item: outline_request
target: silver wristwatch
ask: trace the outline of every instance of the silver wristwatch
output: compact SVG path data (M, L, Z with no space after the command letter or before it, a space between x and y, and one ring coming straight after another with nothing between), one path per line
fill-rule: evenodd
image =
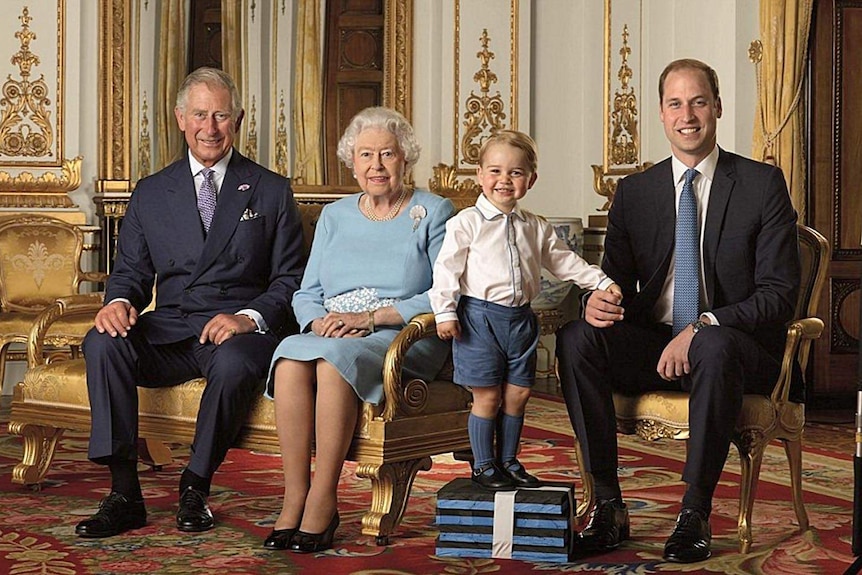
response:
M691 323L693 333L696 334L702 329L707 326L712 325L701 320L697 320L697 321Z

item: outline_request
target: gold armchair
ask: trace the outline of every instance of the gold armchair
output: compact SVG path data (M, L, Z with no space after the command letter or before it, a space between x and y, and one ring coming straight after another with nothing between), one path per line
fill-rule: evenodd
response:
M385 544L402 519L413 481L418 471L430 469L433 455L469 449L467 421L471 396L465 389L451 382L451 365L433 381L402 381L402 362L411 345L423 338L436 336L433 313L416 317L405 326L389 348L383 367L384 401L379 405L362 404L348 459L357 462L356 475L371 480L372 498L370 507L362 519L362 533L376 537L377 544ZM12 470L12 482L26 485L39 485L49 470L58 440L65 429L89 431L90 419L84 359L78 358L46 364L42 360L45 336L58 319L92 318L101 305L101 294L84 294L59 299L40 314L28 337L28 372L15 389L10 416L9 433L24 436L23 460ZM190 444L193 438L197 411L206 380L198 378L170 388L139 388L139 436L147 442L150 454L163 443ZM273 403L261 396L253 405L236 446L274 453L279 451Z
M82 281L103 282L107 275L103 273L82 271L83 234L78 227L51 217L31 215L23 215L0 220L0 383L4 379L7 359L15 357L9 351L12 344L25 344L31 325L41 311L59 297L78 293ZM58 321L45 336L44 344L51 349L71 345L70 354L78 355L76 343L92 325L91 319L70 319Z
M805 374L812 340L820 337L824 327L823 322L815 316L829 261L829 247L825 238L814 229L798 225L798 239L802 268L801 287L794 320L789 324L781 371L771 396L745 395L732 440L740 453L741 471L738 523L739 550L746 554L752 545L751 516L764 449L773 440L782 440L789 463L793 504L801 532L808 529L808 519L802 498L801 475L801 441L805 418L804 404L791 402L788 398L793 364L796 360ZM635 434L644 439L655 440L663 438L687 440L689 436L688 393L675 391L658 391L635 395L613 394L618 432L625 434ZM583 519L593 504L593 479L589 473L582 472L583 498L577 510L578 519ZM577 439L575 445L578 462L584 461Z

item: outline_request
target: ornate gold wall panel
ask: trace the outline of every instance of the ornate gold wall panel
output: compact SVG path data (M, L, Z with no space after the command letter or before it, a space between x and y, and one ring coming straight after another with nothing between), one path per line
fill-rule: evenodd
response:
M641 78L640 68L641 34L641 0L604 0L604 67L603 164L592 165L595 191L606 199L600 211L607 211L612 204L617 182L621 177L644 169L652 163L641 163L641 146L639 124L639 106ZM612 18L618 12L617 19Z
M489 6L487 1L480 3L476 0L454 0L453 103L453 164L440 163L433 169L433 176L429 182L429 189L450 198L458 205L472 203L481 188L470 176L475 175L481 145L488 136L500 129L518 129L518 117L520 9L520 0L495 0L496 6ZM462 11L479 10L486 15L482 18L462 18Z
M71 208L73 204L66 194L80 186L81 156L69 161L64 158L64 77L66 0L32 0L28 2L3 4L9 16L0 23L0 62L7 61L12 66L0 71L0 75L5 76L0 97L0 208Z

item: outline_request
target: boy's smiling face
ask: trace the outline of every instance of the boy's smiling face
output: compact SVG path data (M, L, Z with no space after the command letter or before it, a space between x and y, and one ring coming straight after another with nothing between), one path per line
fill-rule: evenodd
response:
M483 194L492 204L505 213L510 213L514 208L517 201L525 196L536 180L537 174L531 173L522 150L504 143L499 143L491 146L487 149L482 160L482 164L477 169L477 179L482 189Z

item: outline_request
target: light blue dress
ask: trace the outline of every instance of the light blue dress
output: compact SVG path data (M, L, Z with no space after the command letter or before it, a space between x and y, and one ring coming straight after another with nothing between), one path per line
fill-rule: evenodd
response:
M324 299L364 288L376 290L378 298L394 298L398 300L394 305L406 324L415 315L431 311L427 291L431 288L433 266L445 235L445 223L454 213L454 206L449 200L417 189L400 215L390 221L371 221L361 213L358 203L363 194L356 194L325 206L316 227L310 256L300 288L295 294L292 305L302 333L285 338L274 352L265 394L272 399L274 393L273 368L280 358L306 361L322 359L334 366L364 402L378 404L383 400L382 365L386 351L403 326L382 326L374 333L362 338L326 338L317 336L310 331L312 321L327 314ZM438 373L449 352L449 344L436 338L427 338L413 345L405 357L404 370L406 378L431 379Z

